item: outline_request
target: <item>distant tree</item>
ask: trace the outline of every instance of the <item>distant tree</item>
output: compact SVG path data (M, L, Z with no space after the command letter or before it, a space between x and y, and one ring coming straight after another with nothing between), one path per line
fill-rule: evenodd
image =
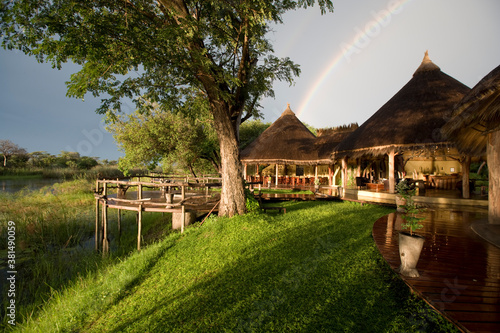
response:
M259 119L254 120L249 120L241 124L240 129L240 149L243 149L256 139L259 135L267 129L272 123L264 123Z
M3 166L6 167L7 165L7 160L14 156L19 155L27 155L27 151L23 148L20 147L9 140L0 140L0 152L3 156Z
M116 121L108 126L108 130L112 133L121 150L125 153L125 157L119 159L119 169L125 173L137 167L146 167L152 170L161 163L167 168L174 165L178 169L187 169L193 176L197 176L197 171L207 171L206 161L214 168L212 170L218 172L220 165L220 159L218 155L218 146L216 133L214 129L211 115L203 100L199 100L200 104L196 104L196 114L190 114L188 110L181 113L164 112L159 105L155 104L152 110L146 115L138 111L126 116L118 117Z
M208 102L220 148L222 187L219 214L229 216L245 213L246 209L241 164L239 160L238 133L241 122L258 112L260 97L273 95L272 84L276 79L293 83L293 77L299 74L299 67L287 58L281 59L274 56L272 45L268 39L271 23L282 23L282 17L287 11L312 6L315 0L246 0L236 1L220 0L206 1L184 0L130 0L122 1L100 0L51 1L47 0L9 0L0 4L0 30L4 48L19 49L41 61L48 60L58 69L69 60L83 66L80 71L72 75L68 87L68 95L82 99L88 91L96 96L105 94L98 112L105 114L117 114L123 99L145 96L147 100L157 102L170 111L176 111L188 100L185 93L191 94L193 88L203 94ZM332 0L318 0L322 13L333 10ZM137 108L147 108L140 98L136 98ZM130 71L135 71L135 75L128 75Z
M43 168L49 167L53 165L57 157L45 151L37 151L29 154L30 155L30 159L29 163L34 167L38 167Z
M87 170L99 165L99 164L96 157L81 156L76 162L76 165L78 169L83 169Z

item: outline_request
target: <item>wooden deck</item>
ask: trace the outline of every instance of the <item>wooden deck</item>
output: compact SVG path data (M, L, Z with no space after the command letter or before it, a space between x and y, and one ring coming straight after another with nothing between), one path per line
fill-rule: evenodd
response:
M426 239L417 268L420 274L419 278L410 278L402 277L409 287L464 332L500 332L500 248L486 241L473 232L471 227L486 223L486 215L476 212L464 212L456 210L429 210L421 214L427 218L423 222L424 228L419 231ZM396 271L400 264L398 245L398 233L401 228L402 217L397 213L392 213L376 221L373 227L373 238L380 252L392 269Z

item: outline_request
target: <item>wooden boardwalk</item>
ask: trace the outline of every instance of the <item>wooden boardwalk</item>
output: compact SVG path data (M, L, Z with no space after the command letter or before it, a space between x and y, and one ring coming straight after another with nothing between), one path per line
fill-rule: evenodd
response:
M440 312L460 329L465 332L500 332L500 248L484 240L473 232L470 226L485 223L486 216L480 213L445 210L428 210L421 214L427 218L423 222L424 228L418 232L426 238L417 268L421 276L417 278L410 278L402 277L409 287L435 309ZM393 270L397 269L400 264L398 245L398 233L401 229L401 216L397 213L392 213L377 220L373 227L373 238L380 252Z

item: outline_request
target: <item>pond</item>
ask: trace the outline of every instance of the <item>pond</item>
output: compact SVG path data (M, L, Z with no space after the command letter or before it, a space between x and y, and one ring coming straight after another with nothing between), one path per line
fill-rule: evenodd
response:
M64 180L55 179L31 178L27 178L23 179L0 179L0 192L15 193L24 189L31 191L38 190L46 186L52 185L56 183L62 182Z

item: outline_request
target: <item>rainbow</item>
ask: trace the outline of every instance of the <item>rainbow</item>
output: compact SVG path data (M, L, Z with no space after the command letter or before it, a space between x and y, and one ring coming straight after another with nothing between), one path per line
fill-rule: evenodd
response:
M367 44L379 34L382 27L386 26L387 22L394 13L398 13L406 4L413 0L401 0L388 10L381 11L382 15L377 15L374 19L367 22L364 29L359 31L354 37L351 43L341 46L341 51L333 57L326 69L322 72L308 91L300 105L297 113L296 114L298 117L307 110L311 101L322 87L329 77L340 64L349 60L347 55L360 52L368 45L364 45L368 40Z

